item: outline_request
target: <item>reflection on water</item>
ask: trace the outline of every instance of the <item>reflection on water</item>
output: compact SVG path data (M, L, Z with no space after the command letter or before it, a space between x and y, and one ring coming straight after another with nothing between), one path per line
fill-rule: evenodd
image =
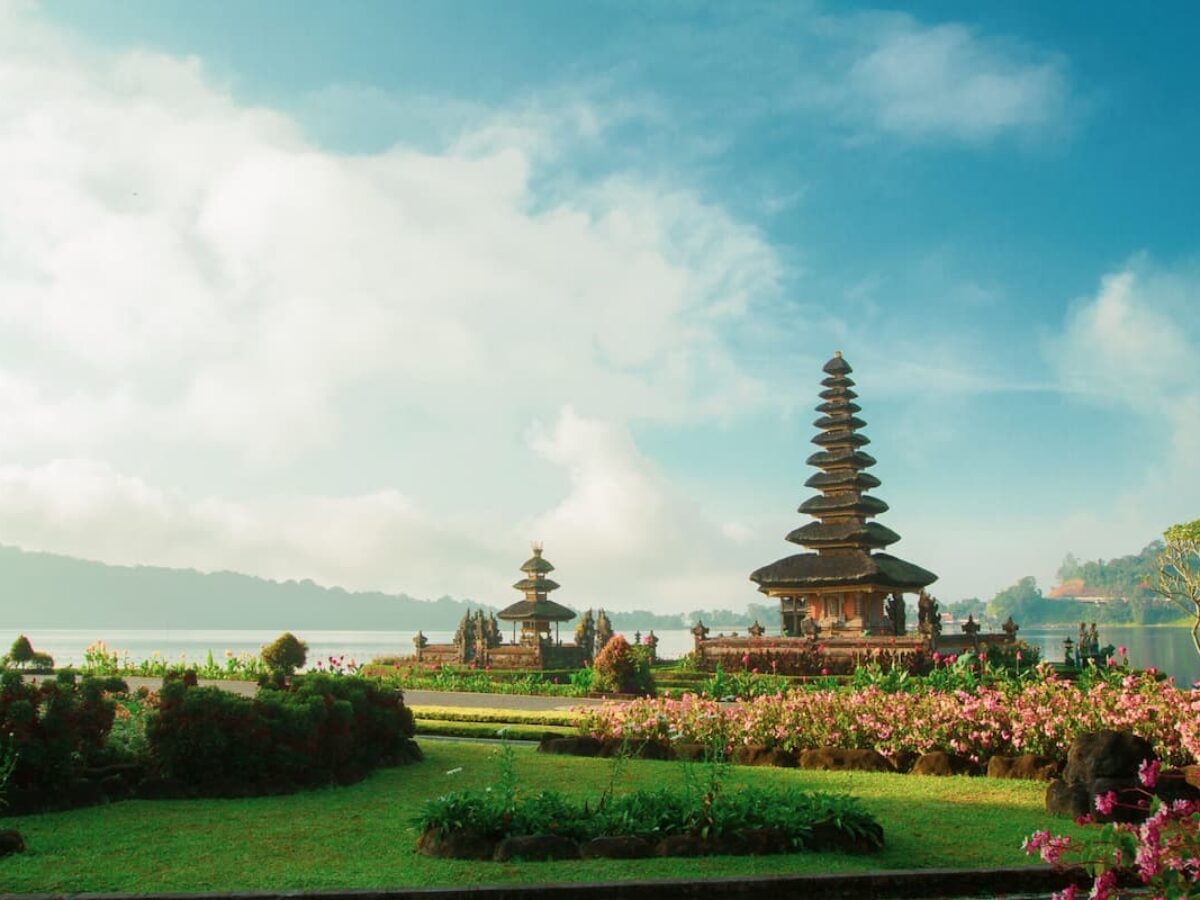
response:
M274 640L278 632L250 630L65 629L33 629L25 631L36 649L52 654L58 665L82 664L85 647L101 639L110 650L126 651L133 662L151 658L156 653L170 661L203 662L210 650L219 662L227 649L236 655L244 653L257 655L261 646ZM1200 658L1193 648L1187 628L1145 628L1099 625L1101 643L1127 647L1131 665L1144 669L1153 666L1174 677L1181 686L1200 681ZM332 656L363 662L382 655L409 655L412 651L415 631L312 631L297 632L309 645L309 663ZM1029 628L1020 631L1021 637L1042 650L1044 659L1055 661L1063 659L1063 638L1075 638L1077 627ZM676 658L693 649L693 637L687 629L656 631L660 638L659 651L663 658ZM0 649L7 649L21 630L0 630ZM430 643L450 642L453 631L427 632Z

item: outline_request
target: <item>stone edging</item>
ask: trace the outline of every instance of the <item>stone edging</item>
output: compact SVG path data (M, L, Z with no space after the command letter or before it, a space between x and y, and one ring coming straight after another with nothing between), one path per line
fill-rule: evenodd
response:
M333 900L338 897L365 900L534 900L676 900L760 900L764 897L792 896L830 898L908 898L924 900L939 898L1025 894L1047 894L1072 884L1083 885L1091 882L1081 870L1061 872L1041 866L986 869L931 869L807 875L721 877L701 880L681 879L565 884L363 889L134 894L126 893L83 893L3 894L0 900L143 900L152 896L164 900Z

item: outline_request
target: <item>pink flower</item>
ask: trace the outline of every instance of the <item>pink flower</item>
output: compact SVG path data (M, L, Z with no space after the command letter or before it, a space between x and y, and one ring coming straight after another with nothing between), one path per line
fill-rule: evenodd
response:
M1097 811L1104 815L1110 815L1117 804L1117 796L1115 791L1109 791L1104 794L1098 794L1095 798L1095 807Z
M1157 759L1153 760L1144 760L1139 768L1138 778L1143 787L1150 789L1155 787L1161 767L1161 762Z
M1123 657L1127 655L1127 649L1124 645L1117 647L1117 653Z

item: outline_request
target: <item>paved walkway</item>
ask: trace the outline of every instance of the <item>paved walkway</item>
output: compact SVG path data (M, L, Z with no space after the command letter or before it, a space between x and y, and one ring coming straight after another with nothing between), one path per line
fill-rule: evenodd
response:
M510 709L534 711L554 711L570 709L574 707L600 705L603 701L598 699L545 696L537 695L518 695L416 690L406 690L405 701L410 706L438 706L472 708ZM245 696L254 696L258 689L256 682L200 679L199 685L216 687ZM152 691L161 688L161 679L146 677L128 677L124 679L132 691L144 686Z

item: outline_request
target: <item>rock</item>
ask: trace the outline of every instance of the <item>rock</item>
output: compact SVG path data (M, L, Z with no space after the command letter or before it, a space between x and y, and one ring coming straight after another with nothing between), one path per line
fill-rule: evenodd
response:
M443 858L486 860L492 859L496 848L496 842L472 830L466 829L457 829L445 835L440 834L437 828L429 828L419 837L416 850L424 855Z
M15 853L25 852L26 846L22 837L18 831L11 829L0 830L0 858Z
M734 753L734 762L742 765L759 766L796 767L796 758L791 754L778 748L769 748L758 745L745 745L737 748Z
M1200 766L1190 766L1181 768L1165 769L1159 773L1153 793L1161 799L1167 802L1172 802L1178 800L1200 800ZM1189 776L1188 769L1196 771Z
M919 757L913 765L910 771L912 775L945 776L968 774L972 768L969 760L941 751L932 751Z
M801 752L798 759L799 768L814 770L843 770L885 772L892 772L893 768L886 758L874 750L862 749L820 748Z
M804 843L808 849L818 851L833 851L853 853L864 853L873 852L883 847L883 830L877 823L870 823L862 834L851 833L833 821L828 820L813 824L811 836Z
M163 778L148 778L139 783L136 790L136 796L141 799L151 800L172 799L180 799L190 796L190 792L187 786L178 779L165 777Z
M502 840L497 844L492 858L500 863L515 860L537 861L575 859L580 858L580 847L573 841L560 835L547 834L513 836Z
M670 835L660 840L654 849L654 855L660 857L683 856L697 856L704 855L709 852L707 843L697 836L691 835Z
M664 760L668 758L668 748L658 742L637 740L633 741L623 741L609 738L603 742L599 755L605 758L612 758L623 754L630 758Z
M1025 754L1017 756L994 756L989 759L987 769L987 776L992 778L1049 781L1058 777L1061 767L1058 762L1049 757L1032 754Z
M745 847L745 852L752 855L768 855L788 852L792 849L789 837L781 830L770 828L744 829L740 834Z
M1103 730L1098 732L1082 733L1076 736L1068 752L1067 764L1062 778L1069 783L1089 783L1098 778L1136 778L1140 765L1144 760L1156 758L1150 743L1144 739L1126 731Z
M599 858L630 859L647 858L653 854L654 846L648 841L638 836L620 836L598 837L583 844L580 848L580 854L584 859Z
M1045 796L1046 811L1054 815L1067 816L1075 818L1092 812L1092 799L1085 785L1074 783L1069 783L1059 777L1048 784Z
M1087 792L1092 805L1090 811L1095 821L1102 822L1140 822L1148 816L1149 798L1137 779L1121 778L1097 778L1087 785ZM1117 796L1116 805L1110 814L1100 813L1096 808L1095 798L1113 791Z
M73 779L66 787L64 798L66 805L71 808L99 805L106 801L104 790L99 783L86 779Z
M543 738L538 747L539 752L558 754L594 757L600 755L603 748L602 742L594 737L587 735L565 737L556 735Z
M694 743L679 742L671 744L669 758L682 761L700 762L705 760L707 753L707 749L704 744Z
M898 752L887 758L895 772L904 773L909 772L920 755L914 751L903 750Z

